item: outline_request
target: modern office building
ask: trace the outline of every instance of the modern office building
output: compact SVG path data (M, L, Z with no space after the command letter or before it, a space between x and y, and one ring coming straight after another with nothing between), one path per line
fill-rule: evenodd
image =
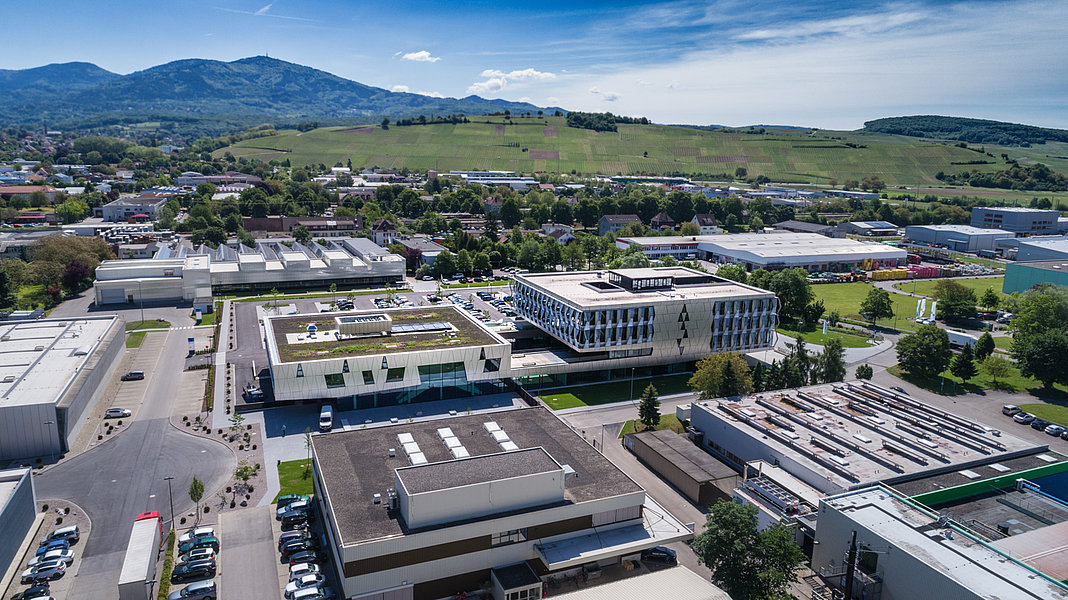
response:
M214 250L206 246L163 248L151 259L103 261L97 269L94 287L97 305L148 302L186 302L210 310L212 294L222 292L283 290L321 286L335 283L339 286L380 286L403 283L405 262L402 257L391 254L366 238L339 238L304 244L294 242L289 245L270 240L259 240L255 249L222 245Z
M275 401L314 398L333 399L342 410L437 400L502 391L501 379L509 373L510 349L508 342L456 307L441 305L436 307L272 316L264 317L265 338Z
M363 600L427 600L490 589L495 600L543 597L543 578L581 572L583 566L605 566L638 556L642 549L691 538L691 530L646 495L645 491L547 409L539 407L400 424L312 436L315 491L321 506L331 553L341 580L341 597Z
M892 223L885 221L864 221L862 222L847 222L839 223L836 227L837 231L843 234L848 234L866 236L892 236L900 234L900 228Z
M1049 235L1057 232L1060 213L1056 210L1048 210L1018 207L973 207L972 211L970 225L975 228L994 229L1011 232L1020 235Z
M32 471L28 468L0 470L0 564L6 570L14 568L21 570L22 564L15 565L16 556L23 546L24 539L35 521L37 510Z
M697 359L718 351L752 352L771 348L779 303L773 293L679 266L588 272L524 274L516 277L513 289L515 311L554 340L558 349L512 353L511 375L516 378L559 375L555 382L564 383L568 373L599 372L621 376L632 368L665 365L687 371Z
M739 234L683 237L675 236L620 238L616 240L617 247L625 250L635 244L651 259L670 256L680 260L692 254L712 262L742 264L751 270L759 268L774 270L789 268L803 268L811 272L849 271L867 264L871 268L902 266L906 262L907 254L905 250L886 245L832 237L811 233L780 232L765 234Z
M1048 261L1041 261L1025 263L1007 263L1002 292L1006 294L1011 294L1016 292L1023 293L1040 284L1047 283L1068 287L1068 259Z
M4 350L0 355L0 461L30 457L38 457L66 452L83 424L100 388L125 346L124 323L113 315L71 319L47 319L0 324L0 344Z
M1015 233L998 229L985 229L964 225L916 225L906 227L905 238L914 243L939 246L960 252L976 253L982 251L994 252L995 248L995 242L1000 239L1017 237Z
M1068 598L1068 588L1061 580L1068 576L1063 566L1063 530L1042 542L1016 548L1005 547L1009 542L1041 531L1013 535L1002 541L992 541L946 515L935 512L890 489L880 486L848 492L822 500L819 507L817 538L812 553L811 568L843 589L846 580L853 581L853 598L881 598L885 600L910 600L920 598L1050 600ZM848 557L855 535L856 560L850 578ZM1034 561L1043 567L1027 564Z

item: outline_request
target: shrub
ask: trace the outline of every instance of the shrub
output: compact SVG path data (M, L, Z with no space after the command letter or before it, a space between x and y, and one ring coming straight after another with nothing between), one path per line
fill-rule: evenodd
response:
M61 517L57 517L55 520L55 524L58 525L62 524L63 520L63 518Z
M248 490L250 493L254 491L254 486L250 486L252 485L248 486Z
M230 508L235 508L236 504L236 502L232 500L231 500L229 504Z
M43 513L44 512L47 512L49 508L49 506L46 502L46 504L43 504L41 509Z
M159 582L159 586L157 596L157 600L166 600L169 595L171 573L173 569L174 557L175 531L172 528L168 535L167 542L167 550L164 561L163 570ZM182 525L187 521L183 516L181 520Z
M180 518L180 524L184 525L186 522L186 516L185 518L184 516Z
M252 445L252 450L256 450L257 449L257 445L255 444Z
M103 435L99 434L98 435L98 440L102 440L103 439Z
M70 513L70 509L71 508L67 507L63 509L64 514L68 514Z
M206 505L205 504L203 512L206 513L207 513L210 511L210 507Z
M230 493L232 492L232 488L231 486L227 486L225 491L227 492L225 493Z

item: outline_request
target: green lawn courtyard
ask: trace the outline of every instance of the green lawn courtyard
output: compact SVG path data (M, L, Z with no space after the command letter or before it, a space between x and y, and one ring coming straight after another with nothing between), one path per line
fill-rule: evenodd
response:
M549 390L536 394L553 410L595 405L628 400L631 392L631 380L624 380ZM691 373L635 379L633 383L634 400L640 397L646 386L653 383L659 396L690 391L687 385Z
M806 326L799 334L798 330L782 326L775 328L778 333L796 339L800 337L808 344L824 345L828 339L837 339L841 341L843 348L855 348L868 347L870 336L866 336L861 332L839 328L828 327L828 333L824 336L821 324Z
M813 285L812 289L815 299L822 300L826 308L825 316L836 310L842 318L866 324L869 322L859 314L860 306L873 286L868 283L858 282L856 283L838 283ZM916 303L917 299L913 297L891 292L890 296L896 318L878 320L877 325L883 327L909 331L913 331L916 327L915 323L906 319L915 316Z
M309 495L314 492L314 488L310 465L310 461L306 459L299 459L280 463L277 468L280 482L280 493L274 498L284 494L298 494Z
M991 277L989 278L956 278L951 280L975 292L977 299L984 293L986 289L991 288L1002 298L1007 296L1001 292L1005 277ZM893 286L897 289L906 292L932 297L936 286L940 280L913 280L913 281L898 283Z
M685 433L685 425L673 414L661 415L660 421L654 430L670 430L680 434ZM636 420L628 420L624 425L620 433L620 438L624 435L635 431Z

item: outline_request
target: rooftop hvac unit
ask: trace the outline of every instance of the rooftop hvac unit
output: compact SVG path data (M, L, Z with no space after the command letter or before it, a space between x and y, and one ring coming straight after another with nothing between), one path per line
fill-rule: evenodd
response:
M502 430L498 430L491 433L491 437L498 443L502 443L510 440L508 434Z
M510 452L519 450L519 447L513 442L509 440L500 443L499 445L503 451Z
M451 428L446 427L437 429L437 434L443 441L449 438L454 438L455 436L451 429Z
M486 431L491 434L495 431L500 431L501 429L498 424L494 421L490 421L485 423L484 421L483 426Z

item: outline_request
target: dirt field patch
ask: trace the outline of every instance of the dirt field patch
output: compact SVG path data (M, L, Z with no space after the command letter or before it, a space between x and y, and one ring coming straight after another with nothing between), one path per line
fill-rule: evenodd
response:
M543 138L558 138L558 131L556 126L545 126L543 129Z
M495 131L494 135L497 137L503 137L505 134L505 125L501 124L497 124L495 127Z
M365 127L349 129L339 131L338 133L356 134L360 134L364 135L373 133L376 127L370 126L369 127Z
M559 150L541 150L531 149L529 152L531 159L538 160L559 160Z

